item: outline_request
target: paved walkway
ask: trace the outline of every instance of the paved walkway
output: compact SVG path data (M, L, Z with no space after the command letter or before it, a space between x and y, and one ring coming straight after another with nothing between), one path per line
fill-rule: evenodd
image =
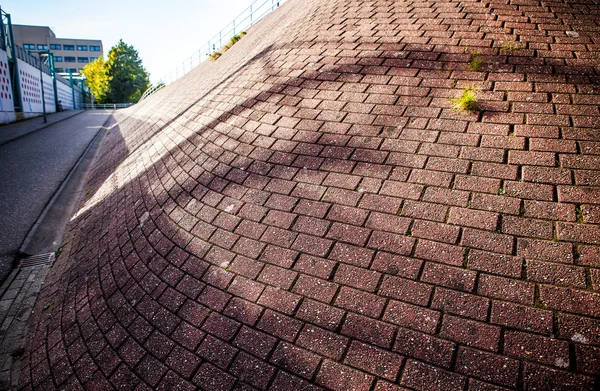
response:
M600 9L597 2L490 1L486 2L291 0L252 28L245 37L215 62L206 62L180 80L132 108L115 114L87 187L68 228L64 250L47 277L30 323L20 382L23 389L218 390L455 391L523 389L530 390L595 390L600 372L600 62ZM479 111L473 114L453 112L451 100L475 84Z
M0 125L0 146L18 138L45 128L83 112L82 110L68 110L62 112L47 114L47 123L43 123L43 117L37 117L11 124L4 125Z

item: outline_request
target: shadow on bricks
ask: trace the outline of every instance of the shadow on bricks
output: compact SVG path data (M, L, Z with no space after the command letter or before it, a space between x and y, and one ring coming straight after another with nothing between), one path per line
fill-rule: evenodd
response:
M207 63L144 102L114 115L84 195L69 225L63 251L46 282L32 317L21 377L22 389L84 389L337 390L593 389L600 362L599 238L598 184L598 61L591 50L599 28L569 3L561 3L582 22L572 29L557 17L568 11L519 2L457 3L434 1L420 3L291 1L262 22L215 63ZM452 112L450 100L471 84L478 84L481 111L470 116ZM501 50L502 42L518 35L526 47ZM469 70L469 61L476 50L485 62L478 72ZM557 35L557 25L581 32Z

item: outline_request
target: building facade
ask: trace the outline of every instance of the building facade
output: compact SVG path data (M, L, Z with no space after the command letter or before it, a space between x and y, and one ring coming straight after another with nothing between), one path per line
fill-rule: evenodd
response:
M52 53L54 56L55 69L57 73L67 74L71 73L76 75L80 73L84 66L93 61L99 57L103 56L103 46L101 40L85 39L57 38L55 34L50 27L42 26L36 26L20 25L12 24L15 43L27 50L46 50Z

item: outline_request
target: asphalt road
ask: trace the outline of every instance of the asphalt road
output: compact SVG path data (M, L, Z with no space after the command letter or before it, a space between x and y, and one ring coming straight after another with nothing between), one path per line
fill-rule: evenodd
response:
M110 112L89 111L0 146L0 283L5 280L12 268L12 262L27 235L71 170L110 115Z

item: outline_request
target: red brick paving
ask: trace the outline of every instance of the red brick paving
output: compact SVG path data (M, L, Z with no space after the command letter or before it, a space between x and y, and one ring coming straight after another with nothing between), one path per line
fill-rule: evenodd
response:
M593 390L600 374L600 60L600 4L592 0L549 2L522 0L473 2L433 1L291 1L256 26L233 49L131 109L116 113L83 197L68 229L63 251L46 283L31 321L21 380L22 389L307 390ZM449 100L473 83L479 87L480 112L470 115L453 113ZM470 53L478 51L485 62L478 72L469 70Z

